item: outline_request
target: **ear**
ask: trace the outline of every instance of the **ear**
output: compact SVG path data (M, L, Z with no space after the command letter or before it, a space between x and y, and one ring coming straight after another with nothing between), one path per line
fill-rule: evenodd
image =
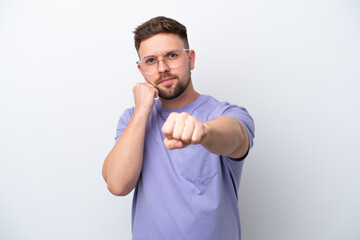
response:
M141 68L139 64L137 65L138 69L146 81L145 74Z
M190 50L189 53L190 66L190 70L193 70L195 66L195 57L196 55L194 50Z

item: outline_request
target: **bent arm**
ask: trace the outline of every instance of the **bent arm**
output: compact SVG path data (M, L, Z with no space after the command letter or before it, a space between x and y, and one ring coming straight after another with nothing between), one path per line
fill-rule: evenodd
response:
M118 196L124 196L130 193L135 187L139 178L142 166L145 131L147 118L148 116L141 113L134 112L134 113L128 125L104 161L102 173L110 192Z
M133 89L135 104L135 108L134 113L126 128L109 154L104 161L102 173L108 187L109 191L115 195L122 196L126 195L132 191L135 187L139 178L142 166L143 158L144 141L146 128L146 123L154 104L154 99L158 96L158 92L150 83L137 83Z
M233 158L237 159L245 156L248 150L249 146L249 140L247 132L243 124L237 119L233 117L229 116L221 116L213 120L203 123L205 129L206 135L202 143L201 143L206 149L215 154L220 155L224 155Z

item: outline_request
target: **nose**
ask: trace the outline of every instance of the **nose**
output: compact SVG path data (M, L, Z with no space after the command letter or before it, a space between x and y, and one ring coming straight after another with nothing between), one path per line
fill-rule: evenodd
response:
M161 72L168 72L169 70L169 68L165 61L163 59L159 59L158 62L158 71Z

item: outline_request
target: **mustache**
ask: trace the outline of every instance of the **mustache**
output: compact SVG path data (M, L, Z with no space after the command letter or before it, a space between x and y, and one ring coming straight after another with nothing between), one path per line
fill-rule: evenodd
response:
M161 75L156 82L156 84L158 84L162 81L167 78L174 78L178 79L178 76L167 73L163 73L165 74L161 74Z

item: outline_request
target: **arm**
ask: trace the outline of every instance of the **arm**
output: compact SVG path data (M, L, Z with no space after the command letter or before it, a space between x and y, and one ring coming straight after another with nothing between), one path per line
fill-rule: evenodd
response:
M102 173L107 185L109 191L115 195L124 196L131 192L135 187L139 178L142 166L144 142L147 119L152 110L154 102L154 98L156 98L158 93L156 89L148 83L139 83L133 88L135 103L135 108L134 113L128 125L109 154L104 161Z
M224 155L233 158L241 158L247 153L249 146L249 139L244 125L237 119L230 116L221 116L213 120L207 122L201 123L194 117L186 113L172 113L166 121L162 129L165 136L164 144L169 149L174 149L183 148L191 144L202 144L206 149L215 154L220 155Z
M246 129L242 123L237 119L233 117L229 116L221 116L213 120L204 123L206 130L207 128L208 136L202 145L211 152L220 155L224 155L235 159L243 157L247 153L249 146L249 140Z

